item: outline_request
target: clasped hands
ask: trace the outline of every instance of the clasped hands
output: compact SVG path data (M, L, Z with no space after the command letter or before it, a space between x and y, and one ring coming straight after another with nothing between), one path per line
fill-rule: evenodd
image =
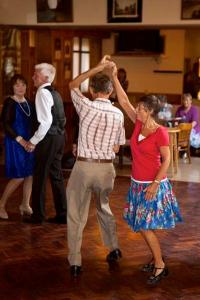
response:
M99 64L97 66L103 69L106 69L111 72L111 75L114 76L114 75L117 76L117 69L116 65L112 60L111 62L111 58L110 55L105 55L101 60Z
M35 145L33 144L29 141L27 141L22 138L20 142L19 142L22 147L28 152L33 152L35 149Z

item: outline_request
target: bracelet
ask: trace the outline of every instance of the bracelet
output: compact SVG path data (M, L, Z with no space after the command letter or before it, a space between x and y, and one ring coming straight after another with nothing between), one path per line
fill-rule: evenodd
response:
M158 184L160 184L160 180L154 179L156 180L152 181Z
M23 138L21 137L23 136L17 136L15 140L19 143Z

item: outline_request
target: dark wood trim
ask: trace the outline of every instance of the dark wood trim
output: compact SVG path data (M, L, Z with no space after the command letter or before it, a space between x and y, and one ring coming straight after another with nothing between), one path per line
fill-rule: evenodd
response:
M85 25L81 26L75 25L67 25L59 24L61 25L56 24L48 25L29 25L7 24L0 24L0 29L5 28L9 28L30 29L48 29L46 28L53 29L64 29L84 31L92 32L92 31L96 32L97 31L102 31L106 32L123 30L154 29L200 29L200 24L182 24L176 25L172 24L166 25L153 25L135 24L131 25L129 24L125 24L125 26L120 24L111 24L109 23L105 25L97 25L91 26Z

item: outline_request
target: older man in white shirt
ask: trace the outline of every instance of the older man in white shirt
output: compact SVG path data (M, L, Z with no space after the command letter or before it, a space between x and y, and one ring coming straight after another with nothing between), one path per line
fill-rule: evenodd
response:
M26 146L27 151L31 151L35 150L36 161L33 178L32 201L33 214L30 219L25 220L26 222L35 224L42 223L45 219L45 188L48 174L50 177L56 213L56 217L48 219L49 222L60 223L66 223L66 196L64 182L61 167L61 160L63 155L65 142L65 126L66 120L64 111L63 102L59 94L51 85L54 79L56 71L53 65L43 63L35 66L35 70L33 78L34 84L37 88L36 98L35 102L37 118L39 124L38 128Z

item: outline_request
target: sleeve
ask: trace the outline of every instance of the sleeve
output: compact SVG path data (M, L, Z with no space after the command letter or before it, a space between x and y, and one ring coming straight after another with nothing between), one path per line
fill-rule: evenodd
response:
M157 140L156 142L159 148L162 146L169 146L169 135L167 131L167 129L162 126L160 126L159 130L158 128L157 136Z
M198 113L198 111L196 107L194 106L192 106L192 113L191 118L191 122L195 122L194 121L198 123L199 118Z
M77 113L79 114L81 110L82 104L82 99L84 99L84 97L82 93L81 93L79 89L76 88L71 90L71 95L72 101L75 107Z
M14 101L10 99L6 99L3 106L1 118L3 124L3 128L5 133L6 134L10 137L14 139L18 136L17 132L14 131L12 127L12 125L15 120L15 103Z
M118 129L115 141L115 145L124 145L126 141L125 134L124 122L124 118L123 116L119 123L119 129Z
M83 95L79 89L77 88L75 88L71 90L71 95L72 101L75 107L77 113L79 116L83 106L92 107L94 106L93 101L91 101Z
M30 140L31 143L35 145L39 143L45 136L49 129L52 123L53 119L51 111L51 107L53 106L53 98L50 92L44 88L38 91L38 95L36 95L36 103L35 101L36 109L37 119L39 123L39 127Z
M179 107L176 112L175 115L175 117L181 117L180 110L181 112L181 107Z

